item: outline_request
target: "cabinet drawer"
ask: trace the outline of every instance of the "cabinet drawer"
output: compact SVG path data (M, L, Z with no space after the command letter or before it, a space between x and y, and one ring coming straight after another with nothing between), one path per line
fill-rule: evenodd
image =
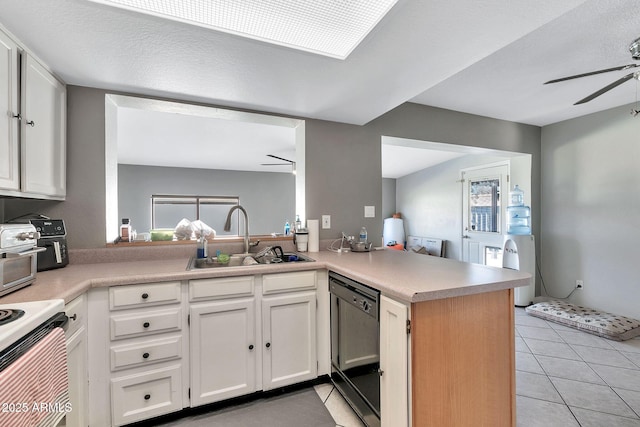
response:
M118 426L177 411L182 409L181 385L181 368L179 364L165 368L111 380L112 421L114 425Z
M71 337L81 326L85 325L86 321L87 310L85 300L85 296L81 295L70 302L65 306L65 314L69 317L69 321L66 327L65 332L67 338Z
M254 276L243 276L239 277L220 278L210 279L189 280L189 291L190 301L196 301L221 297L251 296L254 292Z
M181 329L181 314L182 310L179 308L118 315L112 315L110 319L110 331L112 340L127 338L149 334L163 332L177 331Z
M180 336L171 337L153 340L147 340L131 344L115 346L111 347L110 352L111 370L116 371L120 369L149 364L156 362L182 358L182 340Z
M180 282L167 282L165 283L159 283L123 286L113 287L109 288L109 302L111 310L115 310L156 305L163 304L176 303L180 301Z
M263 294L267 294L292 291L299 290L316 289L316 271L302 271L300 272L269 274L265 274L263 277Z

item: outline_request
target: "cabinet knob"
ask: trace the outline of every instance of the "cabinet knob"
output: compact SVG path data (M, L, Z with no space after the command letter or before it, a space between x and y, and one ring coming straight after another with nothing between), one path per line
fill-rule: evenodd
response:
M379 368L378 371L379 376L382 377L384 373L384 372L383 370Z
M268 342L267 344L266 342L266 346L268 349L271 345L272 344Z
M75 312L73 315L68 318L72 320L74 321L77 320L77 315Z
M141 295L142 299L147 299L149 297L148 293L144 293Z
M21 114L19 113L17 114L15 114L11 117L16 118L20 121L22 118Z
M144 328L148 328L150 325L150 323L148 322L144 322L143 325Z
M145 359L148 359L150 355L148 352L145 352L142 357Z
M149 400L151 398L150 394L145 394L144 397L145 400Z
M254 349L254 345L252 344L248 346L249 350L253 350Z
M35 125L35 123L32 119L31 121L27 121L26 124L31 126L32 127L36 126Z

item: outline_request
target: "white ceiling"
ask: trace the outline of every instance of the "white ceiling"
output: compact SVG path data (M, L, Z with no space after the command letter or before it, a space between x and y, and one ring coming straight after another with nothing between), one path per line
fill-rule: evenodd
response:
M363 125L401 104L408 101L539 126L635 102L635 79L582 106L571 104L625 74L625 70L544 86L544 80L631 63L627 45L640 35L640 0L454 0L400 0L345 61L140 14L84 0L0 0L0 22L68 84L94 87L297 116Z

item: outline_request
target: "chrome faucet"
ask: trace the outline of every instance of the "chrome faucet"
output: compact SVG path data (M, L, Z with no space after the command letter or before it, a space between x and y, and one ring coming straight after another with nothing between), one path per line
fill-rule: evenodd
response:
M231 217L233 212L238 208L244 215L244 227L245 225L244 234L244 253L247 254L249 253L249 245L250 247L249 238L249 224L248 215L245 209L240 205L235 205L229 210L224 227L224 231L230 231L231 227Z

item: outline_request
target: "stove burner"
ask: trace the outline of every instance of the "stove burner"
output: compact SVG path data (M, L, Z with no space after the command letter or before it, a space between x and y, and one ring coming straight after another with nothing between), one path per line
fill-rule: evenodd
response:
M24 315L26 313L22 310L18 309L0 309L0 325L3 325L11 322L18 319Z

